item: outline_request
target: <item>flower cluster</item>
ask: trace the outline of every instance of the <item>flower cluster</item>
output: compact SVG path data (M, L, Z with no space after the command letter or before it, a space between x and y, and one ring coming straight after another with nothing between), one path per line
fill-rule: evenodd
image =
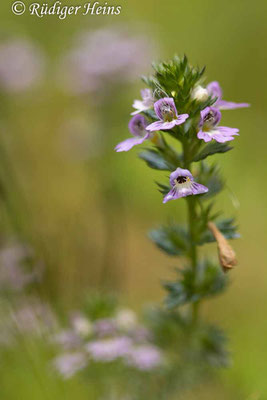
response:
M163 355L159 348L151 343L152 337L151 333L142 325L140 325L134 312L127 309L116 311L116 313L113 317L101 318L91 321L83 314L77 313L71 317L71 328L60 332L55 335L53 341L61 347L64 352L54 360L54 365L61 375L65 378L70 378L78 371L96 363L108 363L118 361L122 362L126 366L135 368L141 371L148 371L163 365Z
M132 113L133 116L129 123L129 131L134 137L125 140L117 145L114 149L118 152L127 151L136 145L142 144L147 140L151 140L154 144L156 132L163 131L167 131L178 138L180 133L180 141L184 143L187 135L191 142L202 139L205 143L213 140L219 143L225 143L233 140L235 135L238 135L238 129L218 125L222 119L220 109L232 109L246 107L250 105L246 103L235 103L222 100L222 91L218 82L211 82L204 88L197 81L190 90L189 104L199 104L198 117L195 113L191 116L188 112L178 113L177 109L183 109L184 104L180 104L176 99L180 99L175 90L171 91L172 97L166 95L166 90L159 90L156 83L155 90L148 88L142 90L141 93L142 100L135 100L132 107L136 110ZM191 195L196 195L208 192L209 188L195 182L190 170L178 167L170 176L171 191L165 196L163 202L173 200ZM189 132L196 120L197 120L195 136L191 138ZM187 126L182 133L185 137L181 138L181 131L178 126L187 123ZM155 81L151 80L152 86ZM196 142L196 147L200 146ZM207 102L211 104L207 106Z

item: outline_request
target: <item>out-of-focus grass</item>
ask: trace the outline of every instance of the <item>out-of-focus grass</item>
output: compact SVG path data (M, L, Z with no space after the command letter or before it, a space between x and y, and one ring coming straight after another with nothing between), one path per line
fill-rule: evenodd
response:
M55 398L62 399L73 399L74 397L80 399L94 399L94 394L87 385L82 382L78 377L74 377L71 381L63 381L56 373L51 364L52 353L48 349L41 340L35 340L23 339L14 348L2 353L0 366L1 376L1 385L0 394L3 399L16 400L19 398L23 400L30 399L46 400Z
M265 246L267 238L266 188L264 184L267 171L266 158L267 137L265 132L267 124L266 109L266 20L267 3L263 0L253 3L247 0L226 1L222 2L173 0L166 2L137 0L122 3L123 11L117 18L79 17L60 21L55 18L39 19L25 15L20 17L12 15L9 2L2 2L0 8L1 31L17 36L26 36L41 46L48 56L47 80L40 90L6 100L5 119L2 131L12 162L21 182L28 205L27 228L32 241L50 261L44 289L53 300L71 306L79 302L80 293L100 282L100 267L105 249L103 215L99 206L101 199L97 168L105 164L118 188L124 206L113 219L118 222L118 245L115 251L119 263L115 279L126 301L139 308L143 302L160 301L162 297L159 281L172 273L171 268L177 261L161 255L146 238L146 232L150 226L156 225L168 218L183 220L185 209L181 201L163 206L154 183L159 174L149 170L136 158L135 149L127 154L114 154L112 148L121 138L127 137L127 124L132 98L138 97L139 82L127 88L127 93L114 88L113 99L108 105L112 120L108 137L110 150L105 149L105 156L90 160L86 163L71 160L62 149L60 132L66 117L72 113L85 112L94 120L89 102L88 108L79 98L68 98L55 84L57 59L71 44L74 35L83 28L93 29L104 24L134 24L147 32L158 44L160 58L172 56L174 52L187 54L192 63L206 64L209 80L219 79L225 91L225 100L250 101L253 107L247 110L225 111L222 124L240 128L240 137L235 140L235 150L220 158L222 170L231 189L240 201L240 207L235 210L229 191L220 196L220 205L226 214L237 216L242 238L234 243L239 259L239 265L231 276L232 283L230 290L204 310L208 318L215 320L228 331L234 360L232 368L222 373L219 388L203 388L203 399L218 397L222 386L241 388L243 398L257 398L257 394L267 397L265 354L267 349L265 316L267 265ZM82 399L86 397L86 389L75 380L65 386L46 373L47 354L38 348L38 352L30 351L40 375L41 383L27 366L24 353L14 352L1 362L1 390L3 399L22 399L75 398ZM211 245L205 251L216 251ZM229 392L220 398L231 398ZM235 400L239 395L239 389L236 390Z

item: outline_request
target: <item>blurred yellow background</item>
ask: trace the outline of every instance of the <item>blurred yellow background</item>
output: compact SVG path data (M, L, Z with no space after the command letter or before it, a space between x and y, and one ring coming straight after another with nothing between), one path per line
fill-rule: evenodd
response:
M235 149L224 156L218 156L223 174L227 180L227 188L219 197L219 206L227 216L235 216L240 228L241 238L233 243L240 264L231 275L230 289L203 310L207 318L216 322L225 329L230 339L229 347L233 355L233 367L220 373L219 381L216 386L205 387L189 398L255 400L267 398L267 321L265 316L267 296L267 257L266 252L267 232L266 181L267 165L266 160L267 54L266 50L267 28L266 19L267 1L227 0L223 2L188 0L121 0L122 10L120 16L71 16L63 20L53 17L38 18L27 13L21 16L12 15L10 0L0 4L0 38L22 38L32 41L44 55L44 75L37 87L20 94L1 93L0 114L0 133L19 181L27 207L27 215L23 229L30 242L43 254L48 264L43 290L50 299L69 308L77 305L88 288L107 286L120 293L124 302L139 310L144 303L162 302L163 296L159 281L173 275L172 269L179 261L161 254L147 238L147 230L169 219L184 221L185 205L181 202L163 205L155 183L160 173L148 169L136 155L138 150L117 154L112 149L121 140L128 137L127 127L133 99L140 97L139 91L142 87L138 71L130 82L122 84L114 83L109 89L109 93L101 98L93 94L82 96L69 94L61 80L66 66L60 61L72 47L76 37L84 30L93 31L102 27L121 27L144 37L147 50L140 73L147 74L151 69L149 59L159 60L185 53L192 64L205 65L208 81L218 80L224 91L224 99L251 103L251 108L224 112L223 125L240 128L240 136L234 142ZM214 245L204 248L204 253L216 251ZM71 4L80 4L82 0L76 0Z

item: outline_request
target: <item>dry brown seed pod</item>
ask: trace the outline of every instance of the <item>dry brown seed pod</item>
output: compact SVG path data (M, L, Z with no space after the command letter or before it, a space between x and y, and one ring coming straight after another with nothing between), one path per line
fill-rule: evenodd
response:
M234 251L226 239L213 222L208 222L208 227L212 233L217 243L218 249L218 254L220 263L224 271L225 272L237 265L237 261L235 252Z

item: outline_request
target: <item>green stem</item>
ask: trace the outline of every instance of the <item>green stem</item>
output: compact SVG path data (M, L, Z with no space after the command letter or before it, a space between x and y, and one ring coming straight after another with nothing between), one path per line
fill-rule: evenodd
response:
M193 197L188 197L187 199L188 213L188 221L190 236L190 256L193 268L196 269L197 263L197 249L195 243L195 232L194 228L197 216L195 206L195 202Z
M195 225L197 217L196 210L196 204L195 200L192 196L187 198L188 212L188 220L190 236L190 248L189 257L190 255L192 269L194 270L195 277L196 279L197 269L197 262L198 258L196 242L195 235ZM196 323L198 318L199 302L196 302L192 304L192 323L194 324Z
M192 195L186 198L188 210L188 223L190 238L190 244L189 257L191 261L191 266L194 271L196 275L198 257L197 250L195 234L195 226L197 218L196 205L196 200ZM192 158L190 152L191 154L190 148L187 141L183 142L184 160L184 168L191 170L190 169L191 164L190 159ZM191 312L192 316L192 323L195 324L198 318L199 302L192 303L192 308Z

